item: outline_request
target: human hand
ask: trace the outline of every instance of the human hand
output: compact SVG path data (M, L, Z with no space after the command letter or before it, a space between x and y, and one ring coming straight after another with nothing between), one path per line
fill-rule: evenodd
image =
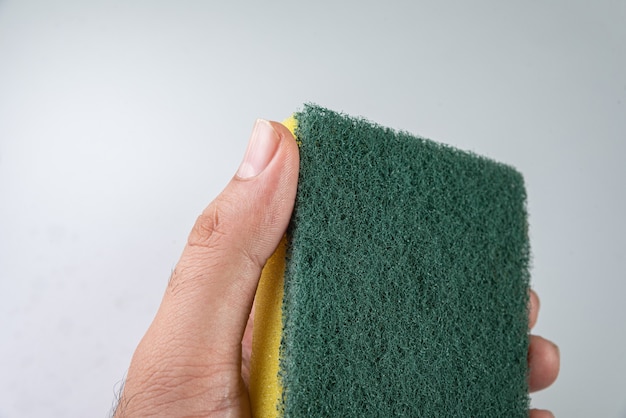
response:
M299 157L297 145L290 132L281 123L258 120L255 126L244 159L236 174L225 189L199 216L189 236L188 241L168 285L156 317L135 351L115 414L117 418L140 416L208 416L241 417L250 416L247 382L251 347L252 305L261 270L285 233L294 204L298 177ZM529 385L532 392L549 386L557 377L559 365L558 349L547 340L533 336L530 343L529 356L530 375ZM539 305L535 292L531 295L530 326L536 322ZM551 417L548 411L532 410L531 418Z

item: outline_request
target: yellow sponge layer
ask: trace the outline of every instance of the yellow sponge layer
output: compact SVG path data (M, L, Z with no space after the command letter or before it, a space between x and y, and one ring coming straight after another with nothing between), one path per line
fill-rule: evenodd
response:
M282 321L282 311L286 247L286 238L283 238L275 252L270 258L262 272L255 299L255 311L249 389L252 412L253 417L274 418L282 416L282 412L279 407L283 390L279 376L279 354L283 326ZM297 121L293 116L282 122L294 135Z
M279 353L282 331L282 314L283 286L285 263L286 239L283 238L274 254L268 261L262 273L255 299L255 311L253 335L249 389L253 417L279 417L278 410L282 392L282 387L278 377L279 373Z
M297 121L294 116L292 116L282 122L282 124L288 128L295 137L295 132L297 125Z

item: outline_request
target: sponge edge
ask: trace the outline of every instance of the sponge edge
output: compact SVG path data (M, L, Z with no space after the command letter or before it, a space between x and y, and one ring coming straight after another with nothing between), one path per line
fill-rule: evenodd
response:
M301 153L298 195L287 237L264 271L257 294L250 389L253 414L258 417L351 416L453 416L520 417L528 415L527 361L528 338L527 323L529 249L523 178L511 167L404 133L398 133L358 118L351 118L310 104L284 124L297 133ZM272 306L272 313L264 313L262 306Z
M286 119L282 122L283 125L288 128L293 135L296 136L297 121L294 114L292 116ZM300 146L300 142L297 137L296 140Z
M282 320L283 274L285 266L286 241L284 237L274 254L269 259L262 273L255 298L255 311L253 335L249 389L251 406L254 417L278 417L279 406L282 392L282 387L279 378L279 350L282 332Z

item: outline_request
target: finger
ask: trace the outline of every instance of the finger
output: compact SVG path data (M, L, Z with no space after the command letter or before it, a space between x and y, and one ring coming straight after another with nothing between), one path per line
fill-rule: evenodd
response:
M540 302L537 293L533 290L531 290L529 300L529 329L532 329L535 325L537 321L540 306Z
M199 216L189 236L187 245L175 270L159 311L159 316L167 332L194 337L196 344L217 353L234 353L239 348L251 308L261 269L278 244L285 231L293 208L297 183L298 161L297 146L290 132L282 124L263 121L257 121L244 159L237 173L223 192Z
M550 341L539 336L531 335L528 356L529 370L529 391L534 392L544 389L554 383L558 375L560 367L560 355L558 347Z
M537 409L531 409L530 412L530 418L554 418L554 416L551 412L547 410Z

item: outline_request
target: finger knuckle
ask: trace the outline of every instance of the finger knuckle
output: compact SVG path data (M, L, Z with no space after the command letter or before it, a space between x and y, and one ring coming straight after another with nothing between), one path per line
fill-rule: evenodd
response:
M199 215L188 238L188 245L194 247L214 247L226 234L227 227L225 226L227 218L224 213L223 205L218 202L213 202Z

